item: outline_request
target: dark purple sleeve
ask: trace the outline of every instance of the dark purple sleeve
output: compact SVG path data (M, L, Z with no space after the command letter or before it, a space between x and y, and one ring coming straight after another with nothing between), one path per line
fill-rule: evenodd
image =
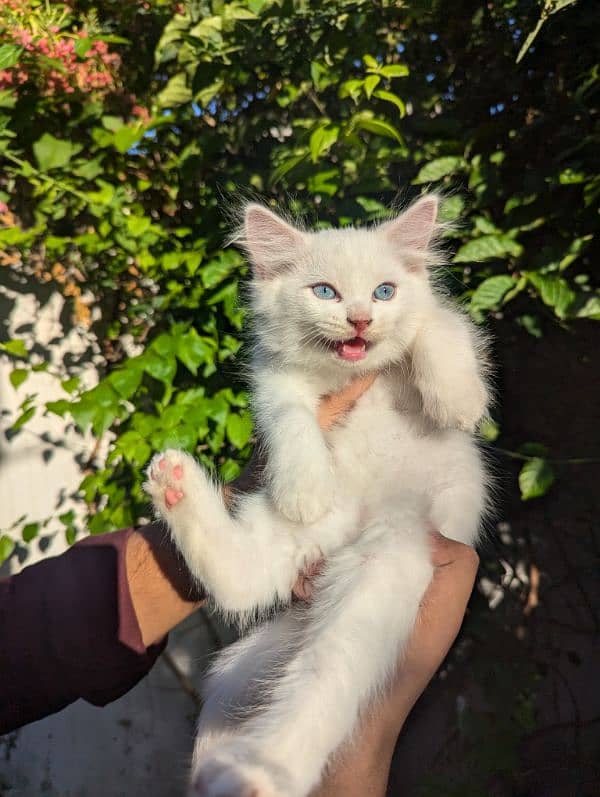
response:
M125 549L131 529L104 535L86 538L60 556L50 558L24 569L21 573L0 581L0 735L57 711L80 698L96 705L104 705L126 693L149 671L164 648L166 640L148 648L144 646L129 591L125 566Z

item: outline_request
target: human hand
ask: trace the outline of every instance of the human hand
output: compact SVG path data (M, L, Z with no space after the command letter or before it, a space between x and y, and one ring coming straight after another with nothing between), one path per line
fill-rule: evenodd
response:
M470 547L446 538L434 531L430 534L431 560L435 568L432 581L424 596L414 629L388 693L363 717L361 725L346 748L340 751L323 784L311 797L362 797L367 794L373 797L385 795L391 759L398 735L411 709L443 661L459 631L473 586L479 560L475 551Z

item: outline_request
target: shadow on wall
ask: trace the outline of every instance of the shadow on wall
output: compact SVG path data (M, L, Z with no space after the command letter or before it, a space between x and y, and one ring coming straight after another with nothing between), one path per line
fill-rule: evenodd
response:
M47 401L65 398L67 394L60 384L66 373L78 375L84 385L91 387L97 382L98 366L104 362L98 345L99 323L86 329L75 323L70 300L62 296L55 281L43 283L34 275L4 267L0 271L0 343L17 338L23 341L27 350L27 360L0 354L0 532L9 536L15 543L15 550L4 570L15 570L50 553L58 553L65 548L65 524L59 520L71 511L78 513L81 501L76 493L83 471L89 464L94 442L90 435L83 436L60 417L43 411ZM26 425L16 430L10 428L23 410L23 403L30 397L36 412ZM44 362L47 366L29 374L16 389L9 380L14 369L28 370L28 364L39 366ZM30 542L24 541L21 535L25 525L40 523L39 528Z

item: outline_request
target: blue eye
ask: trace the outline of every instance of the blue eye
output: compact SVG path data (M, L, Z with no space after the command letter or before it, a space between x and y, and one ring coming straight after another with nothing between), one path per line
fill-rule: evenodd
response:
M376 287L373 293L373 297L378 300L382 301L386 301L392 299L395 294L396 290L395 285L388 283L383 283Z
M325 283L320 283L312 286L313 293L320 299L331 300L337 298L338 295L334 288L329 285Z

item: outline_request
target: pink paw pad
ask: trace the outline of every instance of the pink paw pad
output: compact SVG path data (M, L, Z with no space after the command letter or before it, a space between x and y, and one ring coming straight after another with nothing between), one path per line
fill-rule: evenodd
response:
M165 503L169 509L176 505L183 497L183 491L168 487L165 491Z

